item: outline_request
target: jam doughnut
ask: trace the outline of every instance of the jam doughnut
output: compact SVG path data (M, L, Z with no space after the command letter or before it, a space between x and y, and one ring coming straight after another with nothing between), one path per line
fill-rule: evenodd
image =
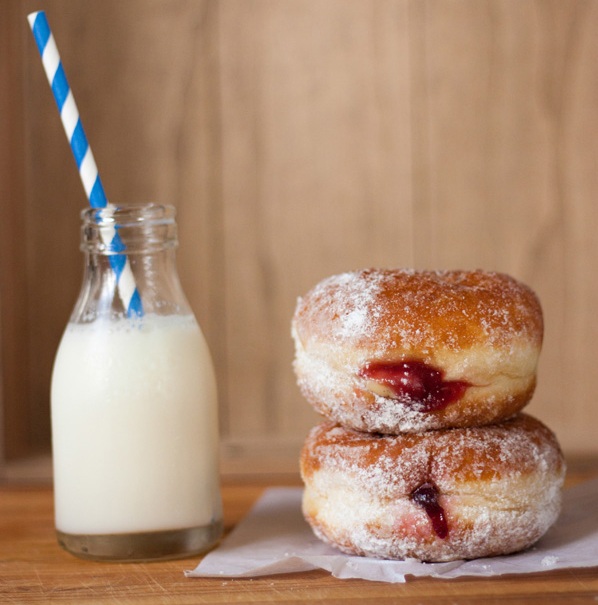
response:
M301 452L301 473L304 481L303 514L317 536L345 553L391 559L414 558L428 562L475 558L511 553L527 548L539 539L555 521L560 511L565 462L553 433L536 419L523 413L501 423L480 427L448 429L390 436L358 432L328 421L312 429Z
M295 351L294 368L302 394L315 409L328 418L357 430L393 434L451 427L476 426L498 422L519 412L530 400L536 386L536 370L543 337L543 319L539 300L530 289L507 275L480 271L427 271L371 269L337 275L325 279L298 301L292 324Z

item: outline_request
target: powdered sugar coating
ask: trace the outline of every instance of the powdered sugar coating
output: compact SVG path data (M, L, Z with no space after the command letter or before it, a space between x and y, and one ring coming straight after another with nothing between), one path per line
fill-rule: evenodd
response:
M375 339L375 351L381 356L388 350L399 346L404 349L425 350L440 346L456 351L480 342L494 346L505 346L513 339L528 338L540 345L543 331L541 308L538 299L530 289L513 278L501 273L480 271L417 271L410 269L385 270L371 269L334 275L321 281L303 298L299 300L295 316L300 336L309 338L302 328L316 339L337 341L356 346L360 344L370 347Z
M318 536L347 552L387 558L415 557L424 560L447 560L504 554L525 548L541 537L558 517L565 466L556 438L544 425L529 416L522 414L499 425L428 432L418 435L385 436L367 435L328 422L314 428L306 440L301 459L302 476L305 482L304 514ZM449 534L443 541L436 536L425 513L409 496L423 483L432 483L438 489L441 504L448 518Z
M543 336L542 312L538 299L528 287L504 274L479 271L429 271L369 269L332 276L322 281L298 301L292 324L295 352L294 366L300 389L309 402L325 416L358 430L391 433L493 423L515 414L531 399L536 383L536 369ZM412 406L412 402L392 397L358 375L368 363L417 360L443 372L448 380L462 380L472 385L457 404L435 413L423 413Z

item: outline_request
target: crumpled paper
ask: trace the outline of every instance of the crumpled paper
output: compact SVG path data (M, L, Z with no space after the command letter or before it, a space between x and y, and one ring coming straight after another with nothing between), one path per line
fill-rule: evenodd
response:
M267 490L243 521L223 541L220 546L205 557L194 570L184 572L187 577L210 577L231 578L250 577L324 569L337 578L359 578L367 580L403 583L408 575L450 578L465 576L493 576L505 574L531 573L566 568L598 566L598 479L572 487L565 491L563 509L558 521L541 540L529 550L511 555L466 561L462 560L446 563L423 563L415 560L391 561L345 555L316 538L302 516L301 509L302 488L272 488Z

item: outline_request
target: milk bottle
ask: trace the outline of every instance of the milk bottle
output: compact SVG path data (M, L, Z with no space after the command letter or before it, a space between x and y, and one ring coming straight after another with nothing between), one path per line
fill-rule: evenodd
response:
M85 558L112 560L144 560L176 557L204 551L217 541L222 529L218 469L218 429L216 385L211 359L204 337L183 295L175 268L174 252L177 242L174 208L167 206L147 205L84 211L82 246L87 260L82 290L58 349L53 372L51 398L56 532L61 545L71 553Z

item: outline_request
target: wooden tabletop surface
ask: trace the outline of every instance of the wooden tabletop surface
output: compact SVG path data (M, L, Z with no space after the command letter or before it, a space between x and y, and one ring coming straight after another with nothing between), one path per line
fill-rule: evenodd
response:
M552 603L598 603L598 567L555 571L529 575L505 576L494 579L465 578L448 580L421 578L399 584L335 579L326 572L320 571L246 579L213 579L185 578L182 570L195 568L200 557L155 563L96 563L77 559L59 548L54 536L51 486L0 484L0 603L124 604L128 605L149 604L166 605L200 603L330 603L363 602L412 604L431 603L442 605L461 603L536 603L544 605ZM263 484L238 482L223 485L225 523L227 532L243 517L265 488ZM583 480L588 474L569 474L568 485Z

